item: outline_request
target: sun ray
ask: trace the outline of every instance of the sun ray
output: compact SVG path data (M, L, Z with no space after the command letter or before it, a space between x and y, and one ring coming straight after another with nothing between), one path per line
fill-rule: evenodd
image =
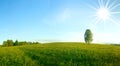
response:
M120 23L119 23L111 18L109 20L114 24L118 25L119 27L120 25Z
M96 17L96 19L94 25L98 24L101 20L100 19Z
M101 8L101 0L98 0L98 4L99 6L97 7Z
M101 6L104 7L104 3L103 0L101 0Z
M88 4L89 7L95 10L96 10L98 9L93 6L89 5Z
M115 1L111 0L114 1L107 7L110 9L115 5L116 1L117 0L113 0Z
M102 0L98 0L98 8L97 8L93 6L89 6L97 12L93 15L91 15L95 17L94 22L95 23L91 25L94 26L98 24L100 22L102 22L105 29L106 22L107 24L108 22L108 21L115 24L120 25L120 23L119 23L114 19L113 18L114 15L116 14L120 14L120 12L118 11L114 11L114 9L118 8L120 5L120 4L115 4L118 2L116 0L114 1L108 0L104 1Z
M111 0L107 0L105 6L105 8L108 8L110 1Z
M116 9L115 8L120 6L120 4L116 4L116 5L110 8L110 10Z
M120 26L120 22L117 21L120 21L115 18L116 17L111 16L109 19L109 21L113 22L115 24Z
M95 20L92 21L95 23L91 23L87 26L91 29L95 29L97 24L101 21L100 19L96 17Z
M99 6L99 8L103 8L103 7L102 4L103 6L102 0L98 0Z
M96 26L101 20L97 17L96 17L93 22L95 23L90 23L93 25L91 26Z
M111 14L119 14L120 12L111 12Z

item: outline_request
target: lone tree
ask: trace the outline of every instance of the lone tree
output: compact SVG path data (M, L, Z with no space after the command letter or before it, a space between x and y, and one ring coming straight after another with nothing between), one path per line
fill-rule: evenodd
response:
M88 44L89 44L93 41L92 37L93 39L93 35L90 29L88 29L85 31L84 38L85 42Z

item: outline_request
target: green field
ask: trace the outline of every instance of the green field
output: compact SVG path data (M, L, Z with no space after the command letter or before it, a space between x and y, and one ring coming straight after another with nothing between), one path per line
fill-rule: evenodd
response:
M120 66L120 46L106 45L93 44L89 45L83 43L79 43L65 42L63 43L50 43L44 44L28 45L21 46L9 47L0 47L0 66Z

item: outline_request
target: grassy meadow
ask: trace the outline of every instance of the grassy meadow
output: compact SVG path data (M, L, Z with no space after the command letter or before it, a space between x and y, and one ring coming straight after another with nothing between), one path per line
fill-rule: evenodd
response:
M60 42L62 43L57 42L59 43L49 43L43 44L27 45L20 46L4 47L0 47L0 66L120 66L120 46L107 45L93 44L89 45L82 43L65 42Z

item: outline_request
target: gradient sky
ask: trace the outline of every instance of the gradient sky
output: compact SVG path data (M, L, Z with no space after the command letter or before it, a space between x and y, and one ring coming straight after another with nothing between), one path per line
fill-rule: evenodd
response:
M95 17L93 17L97 11L90 7L92 6L95 7L95 8L99 6L98 1L99 0L0 0L0 43L2 43L2 41L9 39L24 41L24 40L29 41L51 42L56 41L78 41L83 42L84 40L84 34L86 29L91 29L92 33L93 31L94 38L93 36L94 41L92 42L97 42L102 43L100 42L109 43L120 43L120 24L116 24L119 23L120 23L120 13L111 15L115 18L116 23L113 23L109 21L106 21L104 24L102 21L94 25L95 21ZM119 0L115 0L113 3L114 0L102 0L105 1L109 1L109 5L112 5L110 4L114 3L113 7L114 6L118 4L120 4L120 2ZM120 11L120 7L117 7L111 10L112 11L118 12Z

